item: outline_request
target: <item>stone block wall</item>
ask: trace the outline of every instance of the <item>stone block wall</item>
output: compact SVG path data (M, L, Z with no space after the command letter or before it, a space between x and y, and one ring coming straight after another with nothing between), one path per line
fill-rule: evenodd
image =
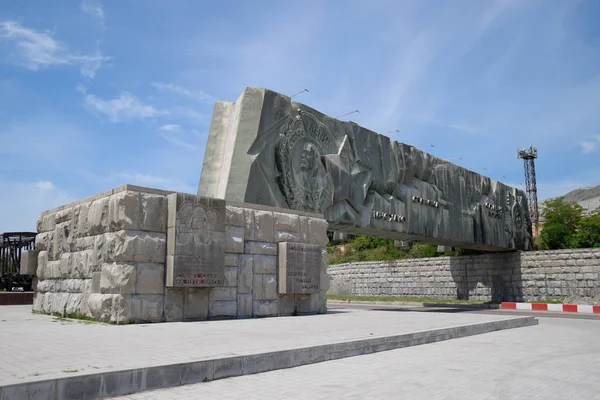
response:
M38 219L36 246L38 252L37 278L38 282L34 298L33 310L37 312L86 315L95 319L119 323L173 321L273 316L325 312L328 283L326 252L323 257L320 293L309 295L280 295L278 291L277 242L284 241L325 245L327 241L325 220L313 215L244 204L228 204L226 208L225 281L223 287L209 288L169 288L165 287L168 201L166 196L172 192L127 185L44 213Z
M328 266L328 272L331 277L331 285L329 293L341 295L427 297L443 299L466 299L492 301L514 301L565 300L581 304L600 303L600 248L586 249L498 253L473 256L428 258L379 262L363 262Z

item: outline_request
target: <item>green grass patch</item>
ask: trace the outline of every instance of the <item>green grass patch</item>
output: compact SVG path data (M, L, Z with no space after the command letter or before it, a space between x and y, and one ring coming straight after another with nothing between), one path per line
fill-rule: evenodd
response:
M345 300L355 301L378 302L407 302L424 303L447 304L498 304L498 302L474 300L441 299L422 297L406 297L384 296L360 296L338 295L334 295L328 294L327 297L330 300L347 301Z
M69 320L75 320L80 321L86 324L90 324L97 323L101 324L118 325L125 325L125 322L118 322L99 320L93 318L89 316L77 313L72 313L64 315L60 313L56 312L52 314L55 318L55 322L74 322ZM137 322L135 318L131 318L128 322L130 324L134 324ZM39 314L46 315L46 314L38 312L33 311L34 314Z
M97 320L89 316L77 313L73 313L67 314L63 316L61 313L56 312L52 314L55 318L55 320L60 321L77 320L87 324L97 323L106 324L110 324L109 322Z

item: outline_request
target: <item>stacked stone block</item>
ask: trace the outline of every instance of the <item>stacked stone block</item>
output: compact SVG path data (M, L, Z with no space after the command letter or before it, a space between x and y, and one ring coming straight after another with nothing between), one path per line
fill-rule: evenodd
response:
M32 310L45 313L80 314L114 322L123 322L127 319L157 321L163 319L164 267L166 236L166 200L162 191L143 192L121 188L101 194L90 199L43 213L38 221L36 247L39 251L37 273L38 283Z
M325 245L328 241L326 233L327 224L325 220L309 214L281 212L270 207L254 206L228 203L226 218L226 245L225 250L226 276L230 268L237 270L237 277L231 272L230 282L237 281L227 293L231 302L237 296L237 317L289 315L300 313L322 313L326 311L326 292L329 287L329 277L327 273L327 254L323 252L323 257L320 293L303 295L279 295L277 282L278 266L278 242L289 241L301 243Z
M325 312L329 277L327 273L327 255L324 251L321 269L321 292L309 295L281 295L278 290L278 242L285 241L323 245L327 243L327 222L318 216L241 203L226 205L225 276L223 287L210 288L165 288L165 271L168 202L166 197L170 192L127 185L84 200L43 213L39 219L35 249L39 250L37 272L38 283L32 310L45 313L78 314L116 323L174 321L256 317Z
M444 257L377 262L362 262L328 266L328 272L332 279L330 293L344 295L377 296L428 297L443 299L464 299L494 301L525 301L566 300L583 304L600 301L600 248L589 249L496 253L474 256Z

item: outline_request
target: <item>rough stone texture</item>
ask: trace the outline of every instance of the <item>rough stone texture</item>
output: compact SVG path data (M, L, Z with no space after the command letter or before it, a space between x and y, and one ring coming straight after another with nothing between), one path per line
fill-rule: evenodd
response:
M251 254L277 255L277 245L272 242L262 242L246 241L245 246L245 252Z
M167 288L165 282L169 246L169 232L178 213L169 211L167 197L170 192L127 185L84 200L43 213L38 221L36 272L38 282L33 304L33 310L46 313L81 314L100 320L119 323L202 320L214 318L242 318L326 312L326 300L324 288L319 294L316 306L307 306L305 298L278 294L278 242L289 239L305 244L322 241L326 234L327 223L316 215L255 205L235 203L224 206L222 230L224 246L223 286L212 288ZM326 274L327 259L323 258L321 269L321 285L329 278Z
M21 253L21 258L19 274L23 275L35 275L38 267L38 262L39 250L26 250Z
M331 230L385 237L398 240L418 240L434 244L497 251L532 248L531 226L525 193L501 183L359 126L355 123L337 120L282 95L266 89L247 88L235 103L216 102L198 192L202 196L322 214L328 222ZM260 215L245 215L246 240L271 241L271 220L262 221ZM287 231L281 227L288 223L275 222L275 231ZM316 236L313 244L321 244L322 237Z
M278 310L278 302L274 300L270 301L253 301L253 315L258 317L262 317L277 316Z
M210 289L206 288L184 288L184 320L204 320L208 318L209 306L209 295Z
M112 263L114 264L106 264L102 267L100 289L103 294L113 293L122 294L131 294L135 293L136 281L136 265Z
M230 253L244 253L244 227L226 226L225 235L226 240L225 243L225 252Z
M597 304L600 298L600 248L506 253L471 256L427 258L386 262L368 262L334 265L330 265L327 271L331 278L329 293L344 295L428 297L444 299L467 299L491 301L514 301L563 300L579 304Z
M237 318L237 301L235 300L233 301L211 301L209 304L209 318L213 318L217 319L224 318Z
M276 300L278 296L277 289L277 282L276 275L254 275L253 296L254 300Z
M169 288L165 288L164 301L164 315L166 321L180 321L184 320L184 288Z
M139 294L150 294L163 295L165 287L164 283L165 269L164 264L158 263L151 264L149 263L139 263L136 268L136 288L135 292Z
M237 318L243 318L252 317L253 309L253 299L252 294L238 294L238 306L237 312L238 310Z
M252 258L253 260L254 274L277 274L277 257L269 255L253 255Z

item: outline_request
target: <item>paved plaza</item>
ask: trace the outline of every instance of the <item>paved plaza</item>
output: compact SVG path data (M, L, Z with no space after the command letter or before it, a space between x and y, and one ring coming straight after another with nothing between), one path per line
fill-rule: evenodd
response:
M600 344L598 340L599 320L572 319L541 317L539 325L520 329L506 330L441 342L282 370L137 394L118 398L124 400L243 399L309 399L313 400L352 399L453 399L466 398L482 400L487 399L600 399L600 376L598 370L600 355ZM412 318L416 313L395 313ZM461 318L466 315L451 314L452 318Z
M208 359L270 352L364 339L369 339L449 327L510 319L514 317L494 315L402 313L385 311L349 310L334 310L324 315L220 321L184 322L120 326L61 319L50 316L30 313L31 306L2 306L0 310L0 343L15 343L5 347L3 361L0 365L0 386L35 381L121 370L181 363ZM30 355L24 358L22 349L30 349Z

